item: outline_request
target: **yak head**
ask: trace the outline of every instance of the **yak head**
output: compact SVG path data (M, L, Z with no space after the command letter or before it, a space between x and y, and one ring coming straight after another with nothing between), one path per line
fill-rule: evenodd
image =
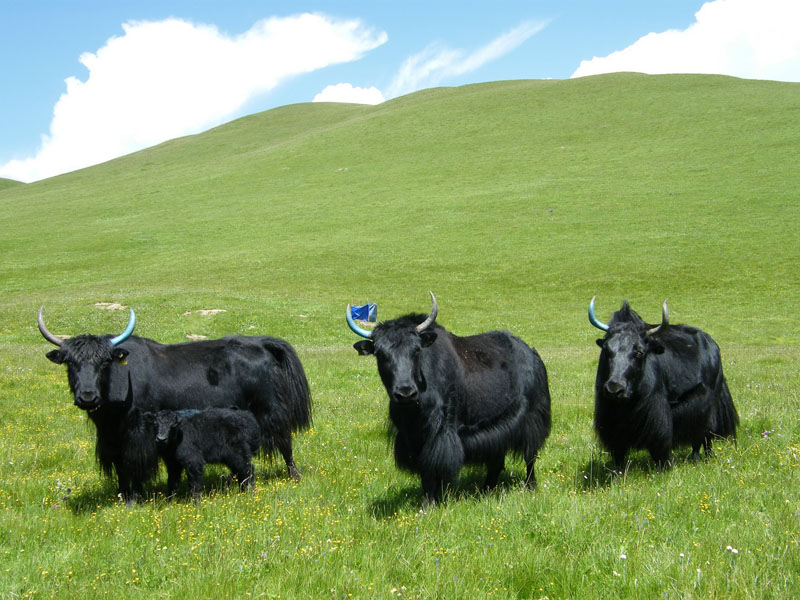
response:
M170 410L161 410L154 414L155 428L156 433L155 436L156 442L162 445L168 444L177 434L181 418L178 412Z
M129 350L117 347L131 335L136 322L133 310L131 310L128 326L123 334L115 337L108 336L80 335L63 340L50 333L44 324L41 307L38 316L38 325L41 333L45 339L58 347L45 355L53 363L66 365L70 389L74 396L74 404L84 410L91 412L100 407L107 399L108 382L112 365L125 362Z
M605 336L596 341L601 350L597 386L601 385L605 395L620 400L631 400L644 373L644 366L649 354L662 354L666 348L658 338L658 334L663 333L670 326L666 299L662 307L662 321L658 326L647 325L625 300L621 308L613 316L609 324L602 323L594 316L594 297L589 306L589 320L597 328L605 331Z
M370 331L361 328L353 321L349 304L346 313L347 323L354 332L367 339L355 343L354 347L360 355L375 355L380 376L391 401L399 405L413 405L418 403L420 394L425 391L426 387L420 364L422 351L433 344L437 337L434 324L438 309L436 299L431 291L432 309L430 315L410 315L382 323Z

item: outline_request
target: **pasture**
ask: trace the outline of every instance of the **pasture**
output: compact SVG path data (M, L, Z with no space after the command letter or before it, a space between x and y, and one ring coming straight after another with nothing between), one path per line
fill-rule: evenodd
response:
M281 107L87 169L31 184L0 187L0 598L710 598L787 598L800 596L800 331L800 202L800 85L720 77L618 74L565 81L514 81L423 91L376 106L309 104ZM36 329L36 313L42 302L53 334L120 333L128 314L97 303L117 303L137 310L137 334L167 343L232 334L268 334L289 340L302 360L314 397L314 425L293 440L301 482L287 478L282 461L256 460L256 488L240 494L223 467L206 469L204 498L167 502L165 470L143 503L128 507L95 466L93 428L69 395L65 372L43 356L51 348ZM497 491L481 495L482 469L466 469L445 503L423 513L419 478L396 470L386 438L387 400L372 357L358 357L344 319L345 304L375 301L380 320L430 309L428 289L437 295L440 323L459 336L506 328L537 348L548 370L554 425L537 462L538 489L532 494L521 486L525 464L509 457ZM646 320L658 322L662 300L669 298L671 322L698 326L714 337L741 421L737 443L719 442L709 460L691 464L683 447L670 471L658 472L645 452L632 453L626 473L614 477L592 430L593 386L599 350L585 310L595 294L598 317L606 321L625 297Z

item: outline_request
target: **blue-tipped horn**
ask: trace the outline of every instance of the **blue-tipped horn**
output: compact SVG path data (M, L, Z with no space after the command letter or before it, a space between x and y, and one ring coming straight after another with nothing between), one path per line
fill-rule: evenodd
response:
M601 322L596 318L594 310L594 304L596 297L594 295L590 302L588 310L588 317L591 324L597 328L604 331L608 331L609 325Z
M131 334L132 334L136 324L136 318L133 309L130 309L130 315L128 325L123 333L111 339L110 342L113 347L120 344L129 338Z
M348 325L353 332L360 336L365 338L370 339L372 335L372 331L364 329L358 326L352 318L351 305L348 304L346 311L346 320Z

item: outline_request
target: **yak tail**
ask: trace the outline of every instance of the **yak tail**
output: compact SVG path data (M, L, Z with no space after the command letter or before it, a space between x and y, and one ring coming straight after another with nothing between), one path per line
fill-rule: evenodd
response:
M305 373L299 358L292 346L283 340L274 339L267 341L267 348L277 360L278 365L275 371L274 389L276 398L279 404L285 408L288 419L288 424L293 432L307 429L312 424L312 405L310 389Z
M711 434L722 437L736 437L736 429L739 422L739 418L726 382L724 376L720 375L721 381L719 388L718 400L714 417L714 426Z

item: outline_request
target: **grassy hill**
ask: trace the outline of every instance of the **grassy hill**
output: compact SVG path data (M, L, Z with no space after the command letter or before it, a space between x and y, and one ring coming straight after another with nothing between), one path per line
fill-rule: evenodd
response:
M6 424L0 447L0 509L9 524L0 538L0 555L8 571L0 595L30 593L41 569L49 571L38 588L43 595L149 595L158 588L169 598L215 592L217 583L270 596L439 597L566 597L599 596L796 596L798 553L799 404L798 245L800 238L798 85L720 77L619 74L564 81L514 81L421 91L377 106L301 104L268 111L87 169L1 192L0 289L0 422ZM282 478L279 466L262 465L257 492L243 497L222 491L197 505L155 501L129 509L109 501L114 489L93 468L93 435L69 400L64 374L43 358L47 347L35 327L36 309L45 302L48 326L57 333L104 332L124 328L125 316L95 309L95 302L122 302L138 311L137 333L166 342L182 342L188 334L270 333L297 346L315 393L315 430L297 438L296 456L307 477L298 485ZM373 361L357 358L342 315L347 302L377 301L380 319L428 309L428 289L438 295L441 323L459 335L506 327L538 348L549 370L555 428L540 460L540 489L531 497L509 476L502 494L473 494L468 471L459 500L419 517L419 482L395 470L382 436L387 407ZM639 463L626 478L610 479L591 429L596 332L586 322L586 306L595 293L599 318L606 320L624 297L648 320L658 320L662 299L669 298L673 321L701 326L717 339L742 424L738 446L722 443L710 462L656 474ZM212 318L186 312L206 308L226 309ZM49 556L45 565L31 563L32 554Z
M22 185L22 182L14 180L4 178L0 178L0 191L10 187L13 187L18 185Z

